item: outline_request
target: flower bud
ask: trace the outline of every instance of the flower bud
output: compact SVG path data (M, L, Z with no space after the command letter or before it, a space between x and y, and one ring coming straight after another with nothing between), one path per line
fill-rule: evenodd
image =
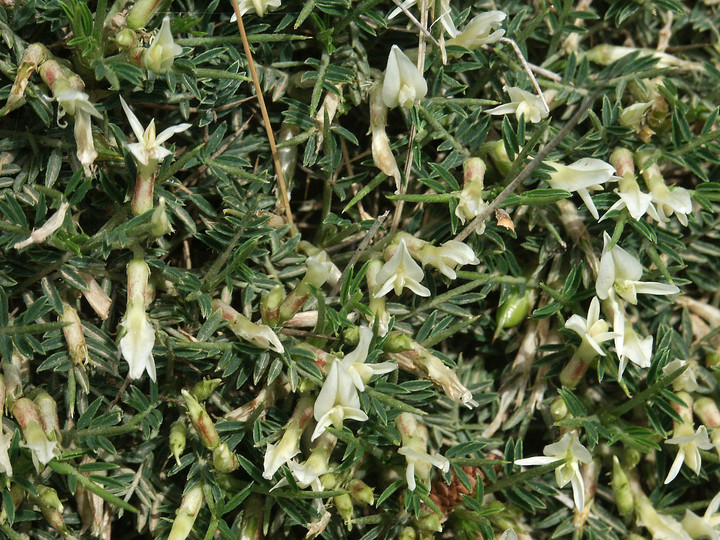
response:
M22 446L30 449L33 462L39 473L41 469L40 465L44 466L58 455L57 441L49 439L44 430L42 422L36 406L29 398L20 398L14 403L12 411L13 415L22 429L25 442L21 443Z
M617 507L620 515L627 515L633 511L634 501L627 474L624 471L617 457L613 455L613 466L611 484Z
M413 342L411 337L401 332L393 331L387 337L383 343L383 351L387 353L400 353L413 349Z
M434 513L431 513L421 518L418 522L418 527L421 531L438 532L442 532L443 529L441 521L441 517Z
M353 516L353 503L352 499L349 494L343 494L338 496L334 497L334 502L338 512L348 526Z
M54 399L47 393L43 391L38 394L34 400L43 428L43 430L50 440L54 441L59 440L60 432L59 421L57 411L57 405Z
M204 499L202 485L198 484L184 494L180 507L179 507L169 535L167 540L185 540L189 535L192 529L197 516L201 508Z
M218 433L214 423L203 406L199 404L197 400L186 390L182 390L181 393L185 401L190 419L203 445L212 451L220 444Z
M386 301L384 296L376 296L383 284L377 282L377 275L384 264L379 260L375 259L369 263L366 275L366 280L370 297L368 306L373 314L371 321L374 327L377 320L378 331L377 336L386 336L388 329L390 320L390 316L386 308Z
M64 536L68 535L68 531L62 516L63 506L58 497L57 493L53 488L45 486L37 486L38 495L29 497L33 503L37 505L46 520L56 531Z
M248 497L244 506L245 507L240 528L240 534L239 538L243 540L260 540L264 538L262 525L265 506L261 497L257 495L253 494Z
M389 177L394 178L396 186L396 192L400 190L401 184L401 175L386 132L387 118L387 107L383 101L382 88L379 83L375 83L371 88L369 97L370 113L370 126L372 137L371 149L374 163L376 167Z
M129 50L137 46L137 35L134 31L129 28L124 28L118 32L115 36L114 40L117 46L121 50Z
M350 495L355 503L363 505L370 505L374 504L374 496L373 489L361 480L354 479L349 482L347 486L350 491Z
M212 393L212 392L222 384L222 379L204 379L196 383L190 391L190 394L199 402L204 402Z
M645 121L645 117L652 106L654 102L641 103L636 103L623 109L618 120L619 125L632 130L640 130Z
M175 458L178 465L180 464L180 458L183 453L186 446L186 436L187 432L184 421L182 418L175 421L171 426L169 436L169 446L172 453Z
M166 202L164 197L160 197L159 199L157 208L154 210L150 220L150 235L154 238L159 238L174 231L171 225L168 216L166 208Z
M620 176L623 176L627 173L634 173L635 171L633 156L631 151L621 147L617 147L612 153L608 162L616 169L616 173Z
M398 536L398 540L415 540L417 536L414 528L409 526L403 528Z
M59 318L60 322L71 323L67 326L63 327L63 332L68 348L69 355L74 365L80 365L89 361L88 351L81 321L76 310L72 306L63 300L63 313Z
M217 472L228 473L235 471L239 466L238 460L234 453L230 451L229 446L225 443L221 443L213 452L213 465Z
M238 312L229 305L221 300L216 299L212 301L212 310L220 310L223 316L228 321L228 328L239 337L254 344L259 347L272 350L281 353L285 352L282 344L277 336L269 326L252 323L249 319Z
M130 29L137 30L145 27L155 14L162 3L162 0L137 0L134 4L126 16L127 25Z
M557 397L550 405L550 410L553 420L557 422L567 417L569 411L565 402L561 397Z
M502 176L506 177L510 170L514 162L509 157L503 141L501 140L483 144L483 149L487 152L493 164Z
M279 309L284 297L284 290L282 285L275 285L270 291L262 296L260 307L261 318L264 323L272 327L277 326L279 321Z

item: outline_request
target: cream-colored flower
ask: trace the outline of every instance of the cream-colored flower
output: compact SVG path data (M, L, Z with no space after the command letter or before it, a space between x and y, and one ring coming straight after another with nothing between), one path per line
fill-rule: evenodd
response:
M459 241L451 240L439 246L434 246L427 242L419 251L417 255L423 266L431 265L437 268L440 272L451 280L456 279L457 275L455 271L455 267L470 264L479 264L479 260L475 254L472 248Z
M589 354L596 355L605 356L605 353L599 344L614 338L616 334L608 331L608 323L604 320L599 318L600 306L598 298L594 297L590 305L587 319L584 318L574 313L566 322L565 327L573 331L581 337L582 341L581 345L579 349Z
M303 430L296 426L290 426L285 431L280 441L276 444L267 444L264 460L264 467L263 478L267 479L271 479L277 470L284 464L290 461L296 455L300 452L300 438Z
M692 203L689 191L681 187L668 188L661 176L650 176L645 179L658 215L659 221L664 222L669 221L669 217L675 214L682 225L687 226L688 222L687 215L692 212Z
M691 362L687 369L679 376L673 380L673 388L676 392L680 391L693 392L698 389L698 385L695 373L697 366L695 362ZM685 366L689 362L679 359L675 359L667 364L663 369L663 375L668 375Z
M9 458L8 451L13 438L13 432L6 432L2 425L0 423L0 472L12 478L13 474L12 464Z
M171 151L161 145L175 134L186 130L192 126L188 123L184 123L167 128L157 135L156 134L155 124L153 119L144 131L142 126L137 118L122 98L120 97L121 104L125 112L134 134L138 141L137 143L127 144L127 147L139 165L156 169L161 161L171 154Z
M514 113L518 119L523 115L526 121L533 123L538 123L549 115L549 113L540 97L536 95L516 87L509 87L505 86L504 89L510 97L510 103L503 104L488 110L486 112L492 115L502 115Z
M414 445L411 439L410 443L398 449L398 454L403 455L406 459L407 464L406 471L406 478L409 490L414 491L416 487L415 474L417 468L422 467L428 469L433 466L445 473L449 472L450 464L448 459L440 455L431 455L426 452L422 444Z
M182 47L174 42L171 30L170 18L166 16L163 20L161 27L148 49L144 51L142 58L142 62L145 68L159 74L165 73L171 69L174 62L175 57L182 53Z
M699 474L702 460L700 454L700 450L709 450L714 448L708 437L706 426L700 425L694 433L692 423L686 422L681 423L676 423L672 438L665 440L666 444L678 444L678 453L663 484L668 484L676 477L682 467L683 461L694 473Z
M595 219L599 217L598 212L589 193L589 190L603 190L602 184L618 179L614 177L615 167L601 160L593 158L583 158L569 165L564 165L557 163L547 163L556 170L546 182L554 189L559 189L578 193Z
M720 540L720 514L717 509L720 507L720 493L717 493L710 502L702 518L691 511L687 510L681 523L684 530L694 538L707 538L711 540Z
M396 250L391 259L384 264L376 276L376 282L382 285L379 290L375 295L376 298L386 295L390 290L394 290L396 295L400 295L404 287L406 286L419 296L430 296L430 290L419 283L424 277L423 270L413 259L409 252L404 238L401 238L399 242Z
M98 118L103 117L90 102L88 94L84 93L61 81L57 81L53 86L53 93L55 101L59 103L58 116L58 124L61 124L60 120L66 113L74 117L74 132L77 148L76 154L87 175L91 175L91 167L98 155L95 149L92 133L91 116Z
M462 32L446 42L447 45L454 45L463 47L470 50L476 49L485 44L495 43L503 37L505 33L505 29L500 29L496 30L506 18L506 14L501 11L490 11L475 16L465 27Z
M259 17L263 17L266 12L279 8L281 4L281 0L239 0L238 5L240 13L243 17L246 13L256 13ZM230 20L233 22L237 20L236 14L234 12Z
M617 295L632 304L637 304L637 294L668 295L679 293L679 288L673 285L656 282L640 282L643 272L641 263L626 251L617 245L610 249L611 237L604 232L604 245L596 281L596 291L599 298L604 300L612 296Z
M369 417L360 408L360 400L352 377L340 360L335 360L332 365L315 403L314 410L314 416L317 422L317 426L312 435L311 440L318 438L328 426L333 425L337 428L341 428L345 419L352 419L365 422Z
M382 92L383 101L387 107L392 108L399 106L410 108L427 94L427 84L422 74L413 62L394 44L389 54L387 66L385 71Z
M575 507L580 512L585 506L584 482L579 469L579 463L586 464L592 462L592 454L580 443L576 433L567 433L557 442L546 446L543 451L544 456L540 456L516 460L514 464L523 466L534 465L545 465L560 460L566 460L555 471L557 486L562 489L569 481L572 485Z
M152 381L156 381L156 370L152 350L155 339L154 329L147 316L146 312L145 297L150 271L146 263L141 259L134 259L127 264L128 288L127 310L124 317L120 324L121 332L121 338L119 344L122 355L129 366L129 375L131 379L139 379L146 370Z
M655 219L659 221L660 219L653 203L653 199L652 195L641 191L634 174L628 173L623 176L619 181L618 186L614 191L619 197L618 201L612 205L599 221L603 221L612 210L621 210L626 207L628 212L633 219L638 220L642 218L646 213Z
M616 332L616 352L620 358L618 379L621 379L628 361L629 360L639 367L644 368L648 368L651 366L653 337L649 336L643 338L637 334L630 323L626 321L624 324L624 329L620 332Z
M325 251L320 251L314 255L308 256L306 260L307 269L305 274L304 281L318 288L327 282L333 286L337 283L341 276L341 272L337 267L329 258Z
M372 330L365 326L359 327L359 342L356 348L342 359L342 367L349 375L355 387L361 392L365 390L365 384L375 375L388 373L396 369L396 364L389 362L384 362L376 364L371 364L365 363L368 355L369 346L373 336Z

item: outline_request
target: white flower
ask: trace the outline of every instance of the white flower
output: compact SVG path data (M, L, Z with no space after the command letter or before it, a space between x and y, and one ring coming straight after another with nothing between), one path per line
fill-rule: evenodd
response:
M646 213L655 219L660 221L657 211L652 203L653 199L652 195L642 192L637 182L634 174L625 174L619 181L618 188L613 191L619 196L619 200L614 204L608 210L599 221L603 221L611 211L626 208L633 219L638 220L642 218Z
M700 450L709 450L714 448L709 439L706 427L701 424L693 434L693 426L689 423L677 423L673 434L673 438L666 440L666 444L677 444L679 448L676 457L666 478L663 484L668 484L676 477L680 470L683 462L698 475L700 471L701 461Z
M120 96L120 101L128 119L134 134L139 142L126 145L128 149L136 160L140 165L156 169L160 161L172 153L161 145L175 134L187 130L192 124L184 123L169 127L156 136L155 124L153 119L144 131L142 126L137 118L122 98Z
M675 286L656 282L640 282L643 270L640 262L626 251L617 245L610 249L611 238L605 231L604 236L604 246L601 258L596 284L596 291L599 298L604 300L616 294L633 305L637 303L637 294L668 295L679 293L679 288Z
M693 392L698 389L698 386L695 374L696 363L691 362L689 367L678 377L673 380L673 390L678 391ZM689 362L682 360L676 359L667 364L663 369L663 375L668 375L685 366Z
M646 182L659 216L659 221L665 222L669 221L669 217L675 214L682 225L687 226L688 222L687 214L692 213L692 203L690 194L686 189L679 187L675 187L671 190L666 186L661 176L652 175L646 178Z
M599 215L588 190L602 190L602 184L617 179L613 176L616 169L611 165L601 160L593 158L583 158L569 165L564 165L557 163L549 163L555 170L547 181L553 189L561 189L571 192L577 192L581 197L594 218L598 219Z
M651 365L653 337L649 336L642 338L636 333L629 322L625 322L623 331L617 333L616 343L616 351L620 359L618 379L621 379L628 360L629 360L639 367L648 369Z
M413 62L394 44L389 54L387 66L385 71L382 92L382 100L389 109L400 105L407 108L411 108L415 102L427 95L427 84L422 74Z
M468 23L460 34L455 36L447 42L447 45L454 45L463 47L470 50L476 49L483 45L496 42L503 37L505 33L504 29L494 30L506 19L506 14L501 11L490 11L476 16Z
M412 441L415 440L421 441L418 437L417 439L412 439L410 443L398 449L398 454L405 456L407 464L406 471L406 478L408 485L408 489L412 491L416 488L415 473L416 468L423 467L429 471L430 466L433 466L445 473L449 472L450 464L448 459L440 455L431 456L422 448L422 444L413 445ZM429 473L418 475L422 478Z
M322 485L319 477L331 471L330 470L327 457L318 453L314 453L303 463L298 463L294 461L290 461L288 465L298 485L302 490L310 486L313 491L322 491Z
M592 462L592 454L580 443L576 433L567 433L557 442L546 446L543 451L544 456L526 458L515 461L515 464L523 466L548 464L558 460L564 459L565 463L561 464L555 471L557 486L561 488L571 481L576 510L581 511L585 506L584 483L579 468L579 463L586 464Z
M482 197L483 183L466 183L463 188L459 196L458 204L455 210L455 214L459 219L464 226L467 219L472 220L483 212L487 206L487 204ZM479 230L479 235L483 232L485 227L484 222Z
M533 123L537 123L548 116L549 112L546 108L541 98L531 93L516 87L511 87L505 86L504 89L510 97L510 103L500 105L492 109L485 111L492 115L502 115L515 113L518 120L523 114L526 121Z
M718 493L710 502L702 518L698 516L688 509L681 523L684 530L694 538L708 538L712 540L720 540L720 515L717 510L720 506L720 493Z
M369 346L373 336L372 330L365 326L359 327L359 342L355 350L354 350L342 359L342 368L347 372L358 391L364 391L365 385L374 375L387 373L393 371L397 366L391 362L386 362L375 364L366 364Z
M438 247L427 243L419 250L418 257L424 266L428 265L436 267L441 273L450 279L456 279L457 276L454 268L459 265L474 264L480 264L472 248L459 241L451 240Z
M244 316L240 315L233 320L229 322L228 326L235 334L249 342L259 347L272 350L279 353L284 353L284 348L277 335L268 325L253 323Z
M152 381L156 381L156 371L152 351L155 339L154 329L148 318L143 304L134 303L128 310L120 325L124 334L119 343L122 354L129 366L129 374L131 379L139 379L146 370Z
M266 12L281 6L281 0L239 0L238 5L240 13L243 17L246 13L256 13L259 17L263 17ZM233 14L230 20L232 22L237 20L236 14Z
M13 473L12 465L9 458L8 451L13 438L13 432L5 433L4 428L0 424L0 473L5 473L8 477L12 477Z
M37 471L41 470L40 465L44 466L56 457L60 455L60 451L57 445L57 441L50 440L44 432L40 423L33 420L26 425L23 430L25 441L20 445L31 450L31 458Z
M182 47L174 42L171 30L170 19L166 16L163 20L160 30L153 40L149 48L143 52L142 61L145 68L159 74L165 73L171 69L175 58L182 53Z
M668 515L658 513L649 499L643 494L634 493L636 500L635 505L638 525L645 527L652 535L653 540L691 540L691 538L678 521Z
M307 257L306 262L307 268L304 280L316 287L320 287L327 282L334 286L341 277L341 273L335 264L331 262L325 250L318 253Z
M61 125L60 119L67 113L74 117L74 132L77 148L76 154L87 175L91 175L91 167L98 155L95 150L90 117L102 118L102 116L90 102L88 94L74 88L62 81L57 81L53 87L53 97L59 103L58 116L58 124Z
M313 441L322 434L325 430L331 424L340 429L345 419L352 419L365 422L369 417L360 408L360 401L352 377L342 365L340 360L335 360L332 365L325 381L315 402L314 409L314 416L318 424L311 437Z
M498 539L499 540L518 540L518 536L516 532L511 528L507 528Z
M127 306L125 315L120 324L121 332L121 338L119 344L122 355L129 366L129 374L131 379L139 379L146 370L152 380L156 381L156 371L152 351L155 339L154 329L146 314L146 296L150 271L148 265L141 259L134 259L127 264Z
M399 242L396 250L390 260L385 263L379 271L376 277L377 284L381 284L379 291L375 294L376 298L386 295L389 291L394 289L396 295L400 295L405 285L409 288L416 294L423 297L430 296L430 290L419 283L424 277L423 270L412 258L407 248L404 237Z
M302 429L290 426L285 431L280 441L276 444L267 444L264 460L264 467L263 478L267 479L271 479L277 470L284 464L290 461L296 455L300 452L299 444L302 433Z
M584 351L590 348L596 355L605 356L605 353L600 346L601 343L614 338L616 334L608 331L608 325L606 321L599 318L600 308L598 297L594 297L590 305L587 319L584 318L574 313L566 322L565 327L577 333L582 339L581 347Z

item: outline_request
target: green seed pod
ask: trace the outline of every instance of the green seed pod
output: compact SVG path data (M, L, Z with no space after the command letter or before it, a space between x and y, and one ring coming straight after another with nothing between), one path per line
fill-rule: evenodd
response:
M225 473L229 473L235 471L239 465L237 458L234 453L230 451L228 445L225 443L221 443L213 452L213 465L218 472Z
M398 332L392 331L383 343L383 351L389 353L400 353L412 349L412 338L406 334Z
M497 327L494 338L496 338L499 333L502 329L509 328L516 326L525 320L530 310L530 291L526 290L525 294L521 296L515 292L508 295L506 299L499 308L496 315Z
M176 421L171 425L169 437L169 446L172 453L175 458L178 465L180 464L180 458L184 451L186 444L186 434L187 432L184 420L181 418Z
M338 496L334 497L334 502L338 512L347 525L353 517L353 503L352 499L349 494L343 494Z
M374 496L373 489L361 480L354 479L349 482L347 486L350 491L350 495L355 503L363 505L372 505L374 502Z
M617 456L613 456L613 467L611 484L618 510L621 515L628 515L633 511L634 503L633 495L629 485L629 480L618 459Z
M203 495L202 484L198 484L190 490L184 495L171 529L168 540L184 540L189 536L204 499Z
M193 425L201 441L208 449L213 450L220 444L218 432L212 420L203 406L199 404L197 400L193 397L186 390L182 390L182 394L188 408L188 414Z

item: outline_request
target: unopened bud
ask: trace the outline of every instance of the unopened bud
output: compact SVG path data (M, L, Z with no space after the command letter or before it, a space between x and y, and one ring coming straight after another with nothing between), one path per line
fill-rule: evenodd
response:
M57 411L57 405L54 399L46 392L41 392L35 397L34 401L45 433L50 440L58 440L60 435L60 429Z
M203 445L213 451L220 444L218 432L213 422L203 406L199 404L197 400L186 390L182 390L181 393L186 403L188 410L188 414L193 425Z
M184 420L181 418L174 422L170 427L169 440L169 446L172 453L175 458L178 465L180 464L180 458L183 453L186 446L186 436L187 432Z
M550 410L553 420L557 422L558 421L564 419L568 414L568 409L566 403L560 396L554 400L550 406Z
M363 505L372 505L374 502L374 496L373 489L361 480L353 479L348 484L348 488L350 491L350 495L355 503Z
M128 50L134 48L137 44L137 35L134 31L129 28L124 28L116 34L114 39L116 44L120 50Z
M150 222L150 233L152 237L159 238L174 231L171 225L167 214L165 198L160 196L157 207L152 214Z
M270 326L277 326L279 319L279 309L284 297L284 290L282 285L275 285L270 291L262 296L260 307L261 316L264 323Z
M636 130L640 129L646 115L652 106L654 102L648 102L646 103L636 103L628 107L624 108L618 120L619 124L624 127L629 129Z
M633 511L634 501L632 492L629 485L629 480L618 459L617 456L613 456L613 467L611 484L617 507L620 515L627 515Z
M720 427L720 411L716 403L712 398L706 397L701 397L695 401L693 408L694 412L705 426L710 429L714 429Z
M610 164L616 169L616 173L621 177L627 173L634 173L635 168L634 165L632 152L626 148L618 147L612 153L609 160Z
M624 470L633 470L639 463L642 458L642 455L637 449L628 447L623 452L621 458L622 462L622 466Z
M196 518L201 508L204 499L203 494L202 485L198 484L187 492L184 496L179 507L169 535L167 540L185 540L189 535L193 527Z
M89 360L87 346L84 335L82 323L76 310L66 302L63 301L63 314L58 318L62 322L69 323L68 326L63 327L63 332L68 348L69 355L74 365L85 363Z
M359 327L351 327L344 330L343 335L344 340L347 345L355 347L359 342Z
M45 486L38 486L38 495L31 497L32 502L37 505L46 520L56 531L64 536L68 533L68 531L62 516L63 506L58 497L57 493L53 488Z
M501 175L504 177L508 174L512 166L513 162L509 157L503 141L500 140L484 144L483 149L487 152L493 164Z
M191 395L196 398L198 402L202 402L206 400L212 393L212 392L222 384L222 379L204 379L194 385L190 392Z
M421 518L418 522L418 528L422 531L436 532L440 532L443 530L441 521L441 517L434 513L432 513Z
M334 502L338 512L347 525L352 520L353 514L353 503L352 499L349 494L343 494L338 496L334 497Z
M403 528L398 536L398 540L415 540L417 537L415 529L412 527L408 526Z
M400 332L392 331L383 343L383 351L389 353L400 353L412 349L412 338L406 334Z
M217 472L228 473L235 471L239 466L238 460L234 453L230 451L229 446L225 443L221 443L213 452L213 465Z
M162 3L162 0L137 0L126 16L127 25L130 29L137 30L145 27L152 18Z

